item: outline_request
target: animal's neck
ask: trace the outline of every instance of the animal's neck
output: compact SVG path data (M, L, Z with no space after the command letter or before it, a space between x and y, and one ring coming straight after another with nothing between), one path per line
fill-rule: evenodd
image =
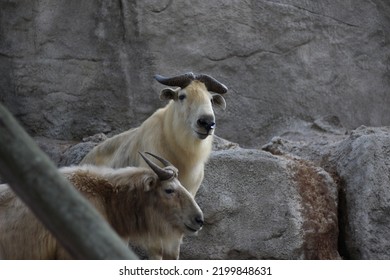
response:
M148 227L148 222L146 218L146 212L145 214L146 207L140 207L142 202L145 203L142 193L136 190L127 191L121 190L110 198L107 202L107 209L106 209L108 218L111 225L119 235L125 238L128 238L130 234L136 235L141 233L147 231Z
M156 204L154 194L149 192L145 192L144 189L139 186L135 186L131 190L126 187L120 187L118 191L112 195L106 205L107 216L111 225L120 236L124 238L130 238L134 239L141 238L147 234L151 235L151 236L164 234L164 227L159 226L164 223L163 213L158 212L158 204Z
M145 227L142 223L143 211L142 207L139 207L139 200L141 200L136 189L130 190L125 186L115 186L103 176L89 172L81 171L73 174L69 179L74 186L85 196L89 198L90 202L105 216L110 224L121 237L128 237L128 232L136 232Z
M184 164L189 167L200 163L202 164L206 162L211 151L213 136L210 136L203 140L197 138L189 128L175 115L174 102L170 102L166 107L166 116L164 119L164 125L163 134L166 140L167 146L168 144L167 150L171 151L171 156L178 161L185 161L178 164ZM178 128L178 124L181 124Z

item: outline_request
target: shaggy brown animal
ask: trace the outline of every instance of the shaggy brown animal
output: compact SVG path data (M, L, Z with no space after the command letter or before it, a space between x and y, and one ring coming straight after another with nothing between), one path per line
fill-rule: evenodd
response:
M152 259L178 259L181 244L169 241L178 234L194 234L201 229L203 222L203 214L193 197L180 183L177 177L177 169L164 159L152 155L160 160L165 167L161 168L143 156L151 169L135 167L128 167L119 169L91 166L66 167L59 169L69 180L98 210L125 242L131 242L144 247ZM7 185L0 185L0 259L68 259L70 256L25 205L12 191ZM163 245L167 240L170 246Z

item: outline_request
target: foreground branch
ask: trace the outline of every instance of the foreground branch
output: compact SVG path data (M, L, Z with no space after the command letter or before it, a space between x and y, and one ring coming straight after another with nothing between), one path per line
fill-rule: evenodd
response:
M87 200L78 192L72 186L57 170L55 166L21 127L7 110L0 103L0 173L14 191L24 202L75 259L137 259L136 255L131 251Z

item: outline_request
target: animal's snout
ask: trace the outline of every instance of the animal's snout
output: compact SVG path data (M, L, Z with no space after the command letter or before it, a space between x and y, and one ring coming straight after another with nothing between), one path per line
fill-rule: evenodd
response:
M198 126L207 130L208 131L209 131L215 128L215 121L214 116L210 115L208 115L200 117L197 121Z
M184 224L187 230L187 234L195 234L203 227L204 223L204 221L203 214L200 212L194 216L193 215L189 221L191 223L187 224Z
M195 219L196 224L198 224L200 228L201 227L204 225L204 221L203 216L199 216L201 215L195 217Z

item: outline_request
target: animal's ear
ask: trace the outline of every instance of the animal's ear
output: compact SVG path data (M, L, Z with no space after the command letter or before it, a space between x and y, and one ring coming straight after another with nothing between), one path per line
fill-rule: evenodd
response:
M144 191L147 192L151 190L156 186L157 182L156 178L155 178L151 176L148 176L144 178L144 182L143 183L144 187Z
M213 105L222 109L223 110L227 109L226 108L226 102L225 100L221 95L217 94L213 94L212 97L212 101Z
M160 94L160 100L177 100L178 96L178 92L180 91L180 88L173 89L171 88L166 88L162 90Z

